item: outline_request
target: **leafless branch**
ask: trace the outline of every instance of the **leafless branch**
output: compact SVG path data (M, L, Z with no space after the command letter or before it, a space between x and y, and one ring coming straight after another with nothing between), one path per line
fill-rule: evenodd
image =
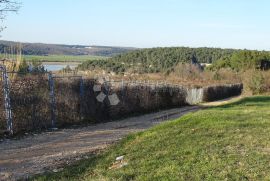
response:
M0 0L0 21L3 21L6 17L7 13L12 12L17 12L19 9L21 5L20 3L14 0ZM5 27L2 25L0 25L0 33Z

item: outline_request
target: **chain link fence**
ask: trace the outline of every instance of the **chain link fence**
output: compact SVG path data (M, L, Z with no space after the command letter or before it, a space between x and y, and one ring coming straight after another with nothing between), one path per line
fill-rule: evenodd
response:
M1 105L0 108L0 136L6 133L17 134L32 131L39 131L45 129L57 128L69 125L80 124L84 122L89 123L95 123L120 118L128 115L142 113L175 107L179 107L190 104L190 100L195 101L192 99L197 92L201 94L195 95L197 103L207 99L220 99L241 94L243 86L241 84L235 85L220 86L216 88L209 87L205 88L201 91L195 91L181 86L158 82L142 81L116 81L103 78L92 79L79 76L60 76L49 73L22 74L17 72L8 72L2 71L2 75L0 79L0 85L2 89L0 96Z

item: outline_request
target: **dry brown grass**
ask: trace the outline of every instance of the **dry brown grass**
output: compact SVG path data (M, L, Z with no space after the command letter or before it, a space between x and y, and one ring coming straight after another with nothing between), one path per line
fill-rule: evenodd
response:
M221 69L217 71L202 71L193 65L187 64L180 64L174 68L173 72L169 74L161 73L148 73L144 74L130 73L126 73L123 75L116 75L112 73L108 73L102 70L98 70L85 72L79 72L79 74L89 78L103 77L107 76L116 81L122 81L120 80L129 81L138 81L147 83L148 81L157 83L161 84L163 83L174 84L192 87L199 87L229 84L244 83L244 89L243 94L247 96L257 94L267 94L270 90L270 71L247 70L240 72L236 72L229 69ZM263 80L258 80L261 76Z
M240 77L241 75L241 79L244 85L244 90L243 94L246 95L252 95L265 94L269 94L270 90L270 70L266 71L252 70L246 70L248 71L241 72Z
M181 85L186 86L198 87L207 86L230 84L241 83L242 81L241 76L237 73L234 72L230 70L221 70L217 72L206 71L202 71L197 68L198 67L187 65L176 66L174 72L169 74L160 73L142 74L126 74L125 76L119 75L113 76L113 79L116 80L122 79L126 80L151 81L162 83L168 83Z

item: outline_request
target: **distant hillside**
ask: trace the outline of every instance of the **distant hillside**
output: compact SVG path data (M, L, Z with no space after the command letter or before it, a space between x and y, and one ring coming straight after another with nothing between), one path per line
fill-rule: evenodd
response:
M160 72L173 71L173 68L180 63L191 63L189 62L198 63L212 63L224 57L228 57L239 50L228 49L210 48L199 48L177 47L172 47L170 48L156 48L142 49L129 52L117 55L107 60L99 61L88 61L81 65L81 69L92 69L96 67L100 67L103 69L111 70L115 72L122 72L132 68L137 70L140 72Z
M178 47L171 47L167 48L155 48L143 49L130 52L113 57L113 60L121 62L136 63L158 64L173 64L181 62L190 62L191 60L196 61L202 63L212 63L220 59L220 58L230 56L235 52L239 51L240 50L231 49L209 48L204 48L206 47L200 48Z
M150 72L150 73L157 72L172 72L179 63L214 63L220 60L232 57L234 54L245 51L247 52L259 52L255 55L260 54L260 52L256 51L246 50L226 49L214 48L199 48L177 47L173 47L171 48L158 48L142 49L133 51L115 56L107 60L99 61L88 61L83 63L80 68L84 70L91 69L98 67L105 69L109 71L113 71L117 73L124 72L131 69L141 73Z
M103 56L107 56L109 57L135 50L135 48L123 47L116 47L100 46L96 46L74 45L69 45L53 44L31 43L22 43L22 53L25 55L82 55ZM5 51L9 50L9 46L10 47L15 47L19 43L8 41L1 41L0 39L0 53L5 53ZM10 53L9 51L7 52Z

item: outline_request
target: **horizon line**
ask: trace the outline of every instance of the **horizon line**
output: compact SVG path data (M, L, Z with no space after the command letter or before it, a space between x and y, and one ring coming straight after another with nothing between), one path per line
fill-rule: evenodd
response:
M176 45L168 46L161 46L143 47L126 46L118 45L101 45L89 44L71 43L64 43L40 42L31 42L25 41L7 40L0 40L1 41L16 43L29 44L35 44L52 45L60 45L77 46L83 46L88 47L86 46L101 47L108 47L123 48L140 49L146 49L163 48L196 48L194 49L205 48L222 49L240 50L258 51L270 51L270 48L269 50L263 49L258 49L240 48L224 47L206 46L192 46L184 45L174 46Z

